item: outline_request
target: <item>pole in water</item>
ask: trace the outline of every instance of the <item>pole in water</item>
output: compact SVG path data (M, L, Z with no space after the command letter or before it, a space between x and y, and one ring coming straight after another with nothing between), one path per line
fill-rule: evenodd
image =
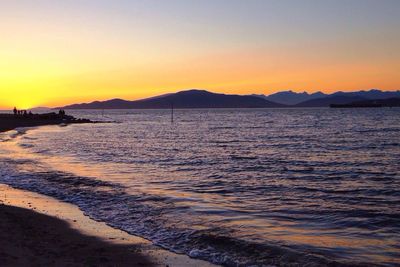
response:
M171 123L175 122L174 121L174 107L172 102L171 104Z

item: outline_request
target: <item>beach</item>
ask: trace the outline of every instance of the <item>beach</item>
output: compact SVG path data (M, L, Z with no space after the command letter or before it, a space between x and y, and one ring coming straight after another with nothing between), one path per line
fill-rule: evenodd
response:
M172 266L214 266L206 262L192 259L184 255L175 254L154 246L149 241L110 227L103 223L92 220L86 216L76 207L39 194L13 188L0 184L0 258L1 266Z
M92 266L97 266L101 265L108 266L120 266L128 264L146 266L152 266L149 260L140 253L140 249L135 245L112 244L95 236L84 235L71 227L66 221L37 212L28 208L22 208L10 205L0 205L0 246L2 249L0 256L0 260L3 266L66 266L70 265L79 266L83 265ZM6 190L1 193L9 194L9 190Z
M92 220L75 206L43 195L13 188L6 185L0 184L0 258L1 266L172 266L214 266L208 262L192 259L185 255L176 254L154 246L151 242L108 226L104 223ZM0 120L0 133L19 127L23 127L61 124L56 120L17 120L9 119L9 116L2 116Z

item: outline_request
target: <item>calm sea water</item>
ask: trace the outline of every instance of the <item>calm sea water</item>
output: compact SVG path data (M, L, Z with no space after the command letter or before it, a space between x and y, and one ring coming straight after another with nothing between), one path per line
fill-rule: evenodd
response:
M258 110L175 110L175 122L171 124L169 110L147 111L107 111L104 118L100 111L74 111L74 115L93 119L114 120L120 123L41 127L29 130L23 129L2 134L0 146L0 182L52 196L79 206L87 215L133 234L140 235L169 250L226 265L276 265L323 266L335 262L354 265L395 265L400 263L400 109L262 109Z

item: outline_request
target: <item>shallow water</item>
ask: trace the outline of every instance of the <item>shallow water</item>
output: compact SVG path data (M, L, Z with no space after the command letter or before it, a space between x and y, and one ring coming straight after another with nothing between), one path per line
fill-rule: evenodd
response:
M400 109L261 109L257 110L175 110L175 122L171 124L169 110L137 110L107 111L104 117L101 111L73 111L74 115L93 119L116 120L118 124L73 125L66 127L52 126L2 134L0 146L0 182L53 196L77 205L87 214L110 225L144 237L165 248L225 265L328 265L333 259L339 263L396 265L400 257Z

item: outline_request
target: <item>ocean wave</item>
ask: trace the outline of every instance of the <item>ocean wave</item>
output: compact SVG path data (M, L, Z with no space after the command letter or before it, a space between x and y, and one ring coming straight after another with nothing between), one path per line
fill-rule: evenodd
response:
M226 229L217 228L198 231L173 226L171 222L166 221L163 215L172 209L175 213L175 207L169 207L165 205L167 199L146 195L136 196L128 195L122 191L122 186L95 180L58 173L47 172L30 175L1 175L0 181L16 188L24 189L51 196L76 205L92 218L103 221L112 226L146 238L160 246L179 253L186 253L192 257L206 260L227 266L274 265L288 265L295 264L300 266L305 263L309 266L329 266L332 262L320 256L313 256L296 252L288 248L264 245L242 241L225 235ZM99 190L104 187L108 190ZM157 204L161 202L161 207Z

